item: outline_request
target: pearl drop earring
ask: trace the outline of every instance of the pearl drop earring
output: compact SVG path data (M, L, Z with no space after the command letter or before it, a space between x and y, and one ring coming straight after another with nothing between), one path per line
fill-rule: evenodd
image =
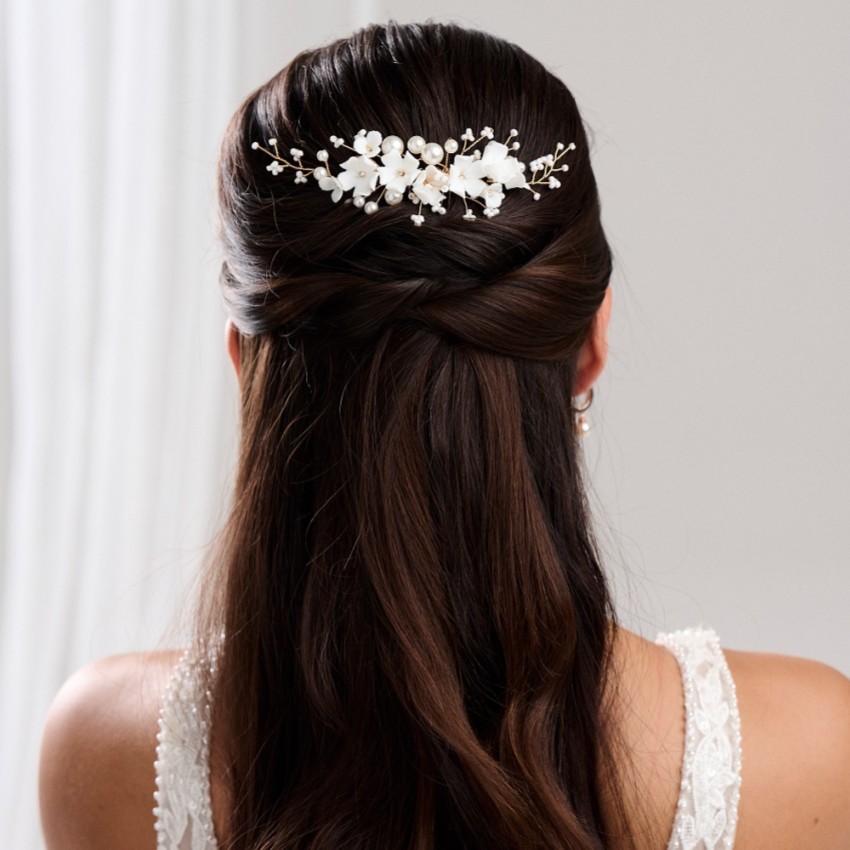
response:
M585 400L583 404L575 407L575 417L574 430L577 436L584 437L591 430L592 426L589 420L585 415L592 405L594 397L594 391L592 386L585 395Z

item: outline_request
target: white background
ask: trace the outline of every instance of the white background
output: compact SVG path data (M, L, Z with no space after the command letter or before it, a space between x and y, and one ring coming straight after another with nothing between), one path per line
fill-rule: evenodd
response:
M850 355L850 5L806 0L613 3L530 2L519 4L431 0L427 14L494 32L519 43L568 82L590 127L605 222L616 260L610 364L599 386L587 446L600 534L624 622L648 634L700 622L716 627L727 646L812 656L850 673L850 643L844 633L849 602ZM215 149L226 120L243 96L303 47L317 45L372 20L419 20L422 4L126 0L4 0L0 24L4 46L0 80L0 467L0 725L4 829L9 847L39 848L34 792L38 735L49 700L70 671L96 656L179 641L196 566L223 510L234 446L234 388L223 353L211 198Z

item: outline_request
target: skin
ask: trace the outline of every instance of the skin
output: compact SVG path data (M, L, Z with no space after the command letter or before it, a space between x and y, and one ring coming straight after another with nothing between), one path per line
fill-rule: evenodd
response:
M742 793L735 850L839 850L850 847L850 680L823 664L794 658L725 650L736 687L742 724ZM156 845L153 814L154 764L159 703L180 653L167 651L114 656L94 662L70 677L50 708L43 738L40 769L40 797L43 828L47 850L153 850ZM684 712L681 680L676 661L667 650L621 628L615 635L613 649L614 705L623 742L629 753L629 774L623 784L626 808L635 829L638 850L663 850L667 845L679 790L684 743ZM580 396L592 386L605 364L611 300L610 289L579 358L575 391ZM220 778L213 773L211 792L217 835L223 837L229 800ZM238 377L239 370L238 331L228 322L225 342ZM615 850L627 845L614 841Z

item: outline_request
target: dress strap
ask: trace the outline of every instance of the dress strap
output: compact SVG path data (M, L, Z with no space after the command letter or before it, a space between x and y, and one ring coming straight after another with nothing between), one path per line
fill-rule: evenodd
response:
M161 702L155 766L156 782L154 815L158 850L216 850L217 846L213 823L210 790L209 757L209 739L211 704L211 694L205 691L206 674L215 672L216 658L195 655L187 649L174 669L169 686Z
M682 676L685 704L685 746L679 798L668 850L731 850L734 844L741 784L741 744L740 721L735 686L717 636L712 630L688 629L658 636L656 643L666 647L676 657Z

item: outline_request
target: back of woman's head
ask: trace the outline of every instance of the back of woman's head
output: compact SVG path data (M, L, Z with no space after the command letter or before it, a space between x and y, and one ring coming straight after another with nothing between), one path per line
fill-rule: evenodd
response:
M304 52L242 104L224 139L219 184L225 262L221 279L227 303L241 335L242 445L234 505L211 580L206 629L225 632L215 690L214 726L231 792L230 846L274 848L460 847L585 848L605 846L602 789L610 747L603 696L612 611L587 520L571 401L578 354L605 294L611 268L584 129L568 88L519 48L489 35L450 25L375 25L324 48ZM525 163L574 142L559 189L506 190L497 216L468 220L458 196L414 225L414 203L383 204L371 215L285 169L276 175L257 143L299 148L306 164L328 149L331 172L342 162L331 136L350 141L362 129L441 143L487 125L501 141L515 128Z
M564 84L520 48L489 35L446 25L387 26L367 29L328 47L303 53L249 99L234 119L225 142L220 184L226 262L223 288L240 330L249 334L300 326L334 331L336 341L368 338L390 323L411 319L453 339L504 354L537 359L567 359L575 353L604 294L610 274L610 257L600 224L597 196L584 132L574 100ZM574 144L560 190L542 190L539 202L528 191L506 191L498 217L463 220L464 205L454 197L445 215L429 214L417 229L409 218L415 207L407 200L368 216L351 203L335 203L314 183L296 184L292 170L276 176L267 171L268 157L251 145L278 137L284 150L296 145L311 160L321 148L335 152L328 139L335 135L349 141L362 128L407 139L417 135L439 143L485 126L492 126L499 141L516 128L524 162L553 152L557 143Z

